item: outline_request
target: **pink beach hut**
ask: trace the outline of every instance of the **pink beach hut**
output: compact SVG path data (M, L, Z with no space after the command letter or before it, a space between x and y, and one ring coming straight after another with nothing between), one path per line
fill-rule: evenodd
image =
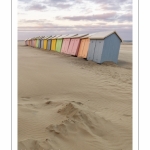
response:
M78 54L80 44L81 38L88 35L89 34L81 34L77 35L73 37L71 37L71 39L68 50L68 54L75 56L79 55Z
M29 42L29 46L31 46L31 44L32 38L31 38L27 41Z
M29 38L28 41L28 46L30 46L31 40L31 38Z
M28 38L27 41L27 46L30 46L30 38Z
M33 45L31 46L35 47L36 41L36 36L33 40Z
M62 53L68 54L68 50L71 38L72 37L76 36L78 34L72 34L68 35L63 38L63 42L61 50Z
M34 41L35 37L31 39L31 47L34 47Z

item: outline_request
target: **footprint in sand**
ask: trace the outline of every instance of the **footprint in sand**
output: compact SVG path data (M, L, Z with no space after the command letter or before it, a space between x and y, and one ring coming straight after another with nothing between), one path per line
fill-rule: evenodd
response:
M21 97L22 99L28 101L30 98L31 97Z
M49 101L45 102L45 104L51 104L52 102L53 101Z
M129 117L133 117L132 116L127 114L123 114L123 116Z
M49 100L51 98L44 98L45 100Z

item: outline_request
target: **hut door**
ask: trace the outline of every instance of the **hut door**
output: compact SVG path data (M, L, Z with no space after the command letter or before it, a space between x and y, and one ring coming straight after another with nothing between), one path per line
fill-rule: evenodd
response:
M104 43L103 40L96 40L96 43L95 48L93 61L96 61L94 62L100 63L101 55L102 55L103 43Z
M95 48L96 40L90 40L90 43L88 51L87 59L89 60L93 60Z

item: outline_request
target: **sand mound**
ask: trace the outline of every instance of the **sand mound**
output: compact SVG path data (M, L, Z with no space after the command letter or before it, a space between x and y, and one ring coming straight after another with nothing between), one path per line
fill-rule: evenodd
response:
M69 103L57 111L59 113L66 116L66 119L61 123L57 125L53 125L53 124L47 127L46 129L53 133L66 135L77 134L81 135L82 136L88 135L92 137L91 138L96 136L99 137L103 137L107 138L107 136L110 137L111 133L111 131L119 129L115 127L114 127L112 123L110 121L106 120L102 117L99 116L95 113L89 110L88 109L88 108L83 107L76 104L70 103Z
M51 145L50 141L47 139L44 141L45 140L40 140L26 139L28 140L20 141L18 147L19 145L19 150L52 150L53 148Z
M126 131L122 131L121 127L118 125L113 124L110 120L107 120L99 115L99 114L92 111L86 106L84 105L80 102L70 102L65 104L59 105L60 108L54 113L60 114L64 120L63 120L57 124L50 124L49 126L45 127L46 132L48 132L48 138L35 140L30 139L21 141L19 143L19 149L23 149L32 150L32 149L39 150L49 150L50 148L53 150L60 145L62 145L69 146L70 144L66 142L70 141L74 142L78 141L79 145L75 146L74 149L80 149L87 141L90 143L94 142L96 145L96 147L90 148L91 145L89 143L89 149L97 149L97 147L104 149L109 149L111 148L111 144L116 143L118 148L120 147L121 148L124 143L116 140L117 139L122 136L120 134L120 133L124 133ZM52 103L51 101L48 101L44 103L44 105L48 105ZM125 140L126 140L126 137L121 137ZM78 137L82 137L82 141L80 138Z

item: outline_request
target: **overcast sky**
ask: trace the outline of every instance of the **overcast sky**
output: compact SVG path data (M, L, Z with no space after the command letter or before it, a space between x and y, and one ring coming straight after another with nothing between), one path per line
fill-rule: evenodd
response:
M60 34L73 33L90 33L100 31L112 30L116 30L123 40L132 40L132 0L18 0L18 39L23 40L27 38L39 36L44 36Z

